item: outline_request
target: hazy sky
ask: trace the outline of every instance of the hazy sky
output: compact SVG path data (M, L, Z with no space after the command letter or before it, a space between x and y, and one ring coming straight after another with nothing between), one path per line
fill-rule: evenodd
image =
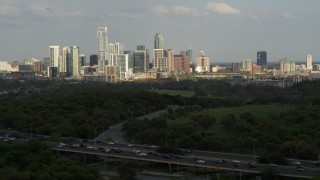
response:
M98 26L108 26L109 42L121 42L127 50L134 50L138 44L143 44L152 51L154 37L157 32L161 32L164 37L164 49L174 49L177 55L182 50L188 49L191 43L195 57L201 49L214 62L226 62L239 61L250 57L256 63L256 52L265 49L268 53L268 62L275 62L282 58L289 58L297 62L304 61L307 53L312 54L314 61L320 61L320 0L191 0L0 0L0 59L10 61L34 57L40 59L48 56L48 47L52 45L69 46L78 45L82 54L88 55L97 53L97 42L96 31Z

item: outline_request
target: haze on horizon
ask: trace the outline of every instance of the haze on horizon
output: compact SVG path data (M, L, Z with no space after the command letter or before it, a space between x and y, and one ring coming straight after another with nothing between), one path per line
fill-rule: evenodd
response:
M160 1L150 0L72 0L65 1L59 0L53 1L47 0L0 0L0 59L8 61L20 60L33 57L39 59L48 57L49 45L71 46L76 45L80 47L80 53L85 55L96 54L98 49L96 33L98 26L108 26L109 42L121 42L127 50L135 50L137 45L143 44L152 51L154 37L157 32L161 32L164 37L164 49L173 49L177 55L181 50L187 50L191 44L195 57L201 49L211 59L211 63L238 61L249 58L255 63L257 51L264 50L268 52L268 62L276 62L282 58L288 58L298 62L305 61L306 54L313 54L313 61L320 61L320 35L319 11L320 0L240 0L203 0L199 1L191 0L164 0Z

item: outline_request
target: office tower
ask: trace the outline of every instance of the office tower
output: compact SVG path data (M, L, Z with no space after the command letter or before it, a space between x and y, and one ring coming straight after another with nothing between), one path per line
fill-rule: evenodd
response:
M77 46L74 46L70 47L70 64L72 65L71 68L72 76L76 77L80 75L80 65L79 52L79 48Z
M174 55L173 66L173 70L180 72L184 72L186 73L190 71L190 60L188 56L187 57L186 52L182 51L181 51L179 55Z
M200 51L197 58L196 63L196 71L199 72L210 72L210 60L209 58L205 56L204 51Z
M86 66L86 56L83 54L82 54L78 57L80 57L80 66Z
M66 46L64 47L63 47L60 60L59 63L59 74L63 76L71 76L71 73L72 75L70 68L71 70L70 57L70 48Z
M240 71L243 71L252 72L252 64L251 59L244 59L246 60L242 60L241 63L241 67Z
M45 67L49 67L50 65L50 57L44 57L43 60L43 66Z
M136 52L129 50L125 50L124 53L125 54L129 55L128 56L128 67L130 72L133 73L134 65L134 53Z
M156 71L162 71L164 68L167 68L167 63L163 61L167 61L167 59L168 58L164 57L164 50L162 49L154 49L153 52L153 69ZM165 64L165 67L164 66Z
M90 55L90 66L98 65L98 55L94 54L92 55Z
M138 44L137 49L134 53L134 64L133 73L143 73L148 71L149 67L149 52L147 48L146 50L144 45L139 45Z
M163 37L161 33L156 33L154 41L154 49L163 49L164 41Z
M145 46L143 45L137 45L137 50L145 50Z
M266 70L267 68L267 52L265 51L258 51L257 54L257 65L261 66L262 71L263 70Z
M168 62L168 69L170 73L174 68L174 53L173 49L169 49L165 51L164 52L164 57L166 57Z
M239 62L232 62L232 72L235 73L240 72L241 67L241 63Z
M49 66L52 67L58 67L59 63L59 46L49 46L49 52L50 62Z
M98 67L99 73L104 73L104 67L107 63L108 65L109 51L108 36L107 31L107 27L98 27L97 33L98 43Z
M306 65L308 70L312 70L313 69L312 60L312 55L311 54L307 54L306 59Z
M285 73L292 71L295 71L295 62L292 61L286 58L283 58L279 60L280 66L280 71L284 72Z
M124 48L123 44L119 43L110 43L109 46L109 54L124 54Z
M188 56L190 62L193 62L193 52L191 47L191 43L190 45L190 47L186 52L187 57Z

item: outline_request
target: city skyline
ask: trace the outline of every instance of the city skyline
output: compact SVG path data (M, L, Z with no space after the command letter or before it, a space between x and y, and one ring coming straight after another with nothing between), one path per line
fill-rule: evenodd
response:
M98 54L98 46L96 32L99 26L108 27L109 42L121 42L127 50L135 50L137 45L145 45L147 49L152 50L155 34L159 32L164 36L164 49L173 49L177 55L181 50L188 50L191 43L194 55L203 50L213 63L227 63L249 58L256 64L256 51L268 51L268 62L278 62L282 58L288 58L298 62L304 62L307 54L311 54L315 63L320 60L319 42L320 37L316 36L320 29L317 19L320 15L319 7L320 2L315 0L306 1L298 0L284 0L280 2L273 0L267 2L244 0L240 2L233 0L207 1L196 2L189 0L178 0L173 2L166 0L161 2L144 0L131 1L127 0L109 0L105 1L97 0L90 1L86 0L68 1L31 0L27 1L13 0L9 2L0 0L0 35L1 39L0 48L0 59L8 61L21 60L34 57L40 59L49 56L48 46L55 45L65 46L75 45L81 48L81 53L88 57L92 54Z

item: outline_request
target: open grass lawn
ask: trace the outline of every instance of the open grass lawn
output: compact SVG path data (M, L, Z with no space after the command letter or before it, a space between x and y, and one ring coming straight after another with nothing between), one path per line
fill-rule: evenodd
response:
M155 89L150 91L155 92L159 94L165 94L169 95L174 96L178 95L186 97L191 97L195 94L194 93L193 91L177 90L167 90L159 89Z
M230 107L222 108L218 108L200 111L201 112L194 112L189 114L188 117L177 118L175 121L186 121L186 119L188 119L193 115L199 115L199 114L212 116L216 118L218 122L224 117L228 114L233 114L238 119L240 118L240 114L247 112L248 112L252 113L255 117L262 118L267 117L270 115L276 115L280 113L280 112L284 112L288 110L291 106L287 106L271 105L244 105L246 106Z
M206 111L198 112L198 113L202 114L204 113L215 117L218 121L220 120L228 114L234 114L237 119L241 118L240 117L240 114L247 112L248 112L252 113L255 117L262 118L268 117L270 115L276 115L280 113L280 112L284 112L288 110L291 107L289 106L269 105L245 105L247 106L232 107L224 108L210 109Z

